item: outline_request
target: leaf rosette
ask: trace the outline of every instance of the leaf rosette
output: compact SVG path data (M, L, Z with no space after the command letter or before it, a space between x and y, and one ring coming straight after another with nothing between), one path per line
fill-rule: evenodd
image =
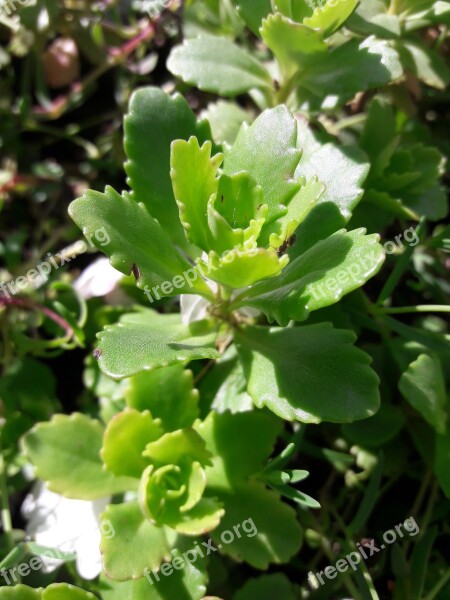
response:
M223 512L220 505L213 499L203 497L207 482L205 468L211 464L211 454L206 448L204 440L193 428L184 428L165 434L160 419L154 419L148 410L141 412L134 409L128 409L117 415L109 424L104 434L103 447L101 453L106 469L115 475L140 479L138 495L140 508L147 519L156 526L167 526L181 533L196 535L217 527ZM123 453L123 447L127 447L127 454Z
M167 525L181 533L190 534L200 534L217 526L223 513L221 507L212 500L203 497L207 481L205 468L211 464L211 453L206 450L205 443L198 433L192 429L185 429L166 434L158 440L147 445L143 455L151 461L144 471L140 481L139 494L140 505L147 518L157 525Z

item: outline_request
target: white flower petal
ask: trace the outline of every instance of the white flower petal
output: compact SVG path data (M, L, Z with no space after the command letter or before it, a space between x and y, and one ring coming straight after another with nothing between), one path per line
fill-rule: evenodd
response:
M67 499L50 491L41 481L26 498L22 507L23 516L28 520L26 530L28 535L33 538L39 544L65 552L74 552L77 556L76 563L79 574L86 579L94 579L101 571L101 557L99 548L100 540L100 515L111 500L109 496L93 501ZM59 567L62 561L52 558L44 558L44 572L50 572Z
M75 290L85 299L103 296L111 292L122 278L123 274L113 268L106 257L101 257L88 266L73 283Z

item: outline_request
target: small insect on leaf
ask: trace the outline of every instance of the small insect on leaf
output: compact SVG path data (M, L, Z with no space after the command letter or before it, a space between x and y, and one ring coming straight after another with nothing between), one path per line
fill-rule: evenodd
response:
M140 277L140 271L136 264L137 263L133 263L132 268L132 272L136 280L138 280Z
M93 352L93 354L94 358L98 360L100 357L102 353L101 349L100 348L96 348Z
M288 248L293 246L295 244L296 238L296 234L293 234L293 235L283 242L283 243L279 248L277 252L277 254L279 257L285 253Z

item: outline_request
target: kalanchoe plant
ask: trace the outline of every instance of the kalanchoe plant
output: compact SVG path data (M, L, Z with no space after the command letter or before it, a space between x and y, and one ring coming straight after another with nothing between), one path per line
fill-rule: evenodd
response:
M246 24L263 42L273 55L275 62L265 65L251 53L224 37L205 35L187 40L172 51L168 61L168 68L176 76L202 90L230 97L249 92L256 103L262 108L284 102L292 107L311 111L335 109L351 99L356 93L386 85L402 77L403 71L399 56L392 43L372 36L363 40L351 39L342 43L342 39L334 39L333 35L343 26L358 4L358 0L337 0L315 6L313 2L305 0L295 1L244 0L238 2L240 14Z
M257 406L266 406L285 419L317 423L322 420L346 422L371 416L378 408L377 376L369 367L369 357L353 346L354 333L333 328L330 324L286 328L257 326L243 309L254 308L285 327L291 320L304 321L310 312L337 302L345 294L359 287L380 269L384 255L376 235L366 236L363 229L348 232L342 229L360 198L367 164L329 144L322 146L309 141L305 161L301 160L302 128L298 139L297 122L284 106L265 111L251 126L243 125L233 146L214 152L212 142L204 139L208 129L204 122L198 124L181 96L171 98L159 90L148 88L135 92L125 124L125 147L129 160L126 166L132 191L121 195L108 187L104 193L90 191L70 205L70 214L88 236L101 225L107 227L111 241L106 249L114 266L125 273L134 273L138 285L152 301L164 295L197 294L209 301L209 318L184 324L177 315L161 315L147 309L123 316L118 324L99 334L100 342L96 354L103 372L118 379L172 364L220 356L219 350L235 342L246 378L248 392ZM322 161L328 159L343 169L335 181ZM321 183L321 170L327 183Z
M423 30L441 25L448 27L450 23L450 2L427 0L418 1L400 0L383 1L377 0L365 0L359 3L355 11L346 23L346 27L355 33L363 36L374 35L378 38L390 40L400 56L403 69L427 85L437 89L445 89L449 83L450 79L448 69L443 59L439 53L439 48L444 37L439 38L431 44L423 39Z
M256 568L266 569L269 564L288 561L298 550L302 542L302 531L294 510L280 499L283 495L306 507L319 507L317 502L292 486L305 478L308 472L283 469L294 448L292 444L278 457L266 464L281 429L282 422L269 413L249 411L235 414L211 412L204 420L185 418L183 429L167 432L162 418L152 416L148 409L140 410L129 407L112 417L105 429L100 421L78 414L55 416L51 422L38 424L24 439L24 446L40 478L46 481L51 489L69 498L92 499L129 491L128 500L110 505L101 518L112 525L103 532L101 546L105 571L112 580L123 581L143 578L148 570L156 570L176 551L200 543L200 536L208 532L222 553L247 562ZM221 543L222 533L245 521L251 516L255 529L253 536L240 536L226 544ZM138 377L137 387L146 390L154 375L146 373ZM164 415L165 406L161 403L155 414ZM247 434L251 430L252 445L249 453Z
M376 227L383 228L397 216L417 220L421 217L434 221L444 218L447 214L448 208L445 188L440 184L440 178L444 173L446 160L437 148L428 146L421 142L408 140L408 132L398 132L392 107L383 100L375 97L371 102L360 140L360 147L365 151L371 162L371 169L365 183L366 191L363 201L359 207L367 221L372 221ZM380 129L380 121L384 125Z

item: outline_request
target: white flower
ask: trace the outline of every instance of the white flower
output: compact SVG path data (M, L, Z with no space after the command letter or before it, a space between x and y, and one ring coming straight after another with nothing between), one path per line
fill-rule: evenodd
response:
M72 552L76 554L76 567L82 578L90 580L98 576L102 569L101 555L99 548L101 535L100 530L100 516L112 498L106 497L93 501L89 501L68 499L50 491L43 482L38 482L34 487L31 493L26 497L22 507L23 514L28 523L26 529L27 534L35 540L40 545L65 552ZM61 565L62 561L54 558L43 558L43 572L52 572Z
M74 282L73 285L82 298L86 299L103 296L111 292L124 275L111 266L108 258L104 257L98 259L88 266Z

